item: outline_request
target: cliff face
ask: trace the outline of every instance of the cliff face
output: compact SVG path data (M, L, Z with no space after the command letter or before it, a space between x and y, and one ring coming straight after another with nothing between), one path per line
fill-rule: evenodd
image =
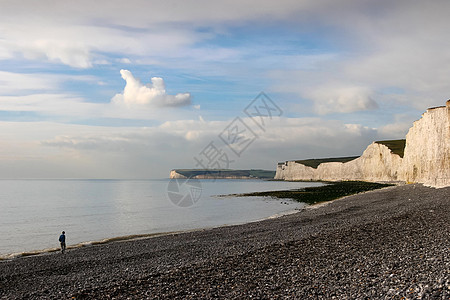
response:
M358 158L345 163L337 162L329 162L320 164L317 169L292 161L278 164L276 172L275 179L315 181L319 180L328 181L351 180L376 181L396 181L417 182L436 187L450 186L450 101L447 101L446 106L430 109L422 115L421 119L415 122L406 137L406 144L403 158L393 152L384 144L375 142L368 146L362 155Z
M448 100L445 107L441 107L429 109L423 114L421 119L415 122L406 137L406 142L405 153L401 170L401 178L407 182L419 182L429 186L442 187L450 185L450 100Z
M276 174L274 179L281 180L297 180L310 181L315 180L315 169L293 161L288 161L284 163L280 163L277 165Z
M398 180L398 168L401 164L401 159L399 155L392 153L388 147L374 142L368 146L361 157L345 163L335 162L322 163L315 169L293 161L289 161L278 165L275 179L317 181L361 180L372 181L394 181Z
M364 151L362 156L357 160L361 160L360 165L362 172L360 180L375 181L394 181L401 180L398 175L398 170L402 163L402 159L399 155L392 153L390 149L384 145L380 144L374 142ZM347 172L353 172L350 168Z

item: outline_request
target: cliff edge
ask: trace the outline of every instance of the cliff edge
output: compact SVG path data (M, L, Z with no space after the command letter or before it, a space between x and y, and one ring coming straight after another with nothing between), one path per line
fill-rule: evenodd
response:
M360 157L353 159L340 158L336 159L325 159L315 167L309 162L322 160L288 161L277 165L275 179L285 180L322 181L356 180L371 181L404 181L410 183L422 183L428 186L437 187L443 187L450 186L450 100L445 103L447 105L428 109L422 116L420 120L414 122L407 135L405 140L377 141L368 146Z

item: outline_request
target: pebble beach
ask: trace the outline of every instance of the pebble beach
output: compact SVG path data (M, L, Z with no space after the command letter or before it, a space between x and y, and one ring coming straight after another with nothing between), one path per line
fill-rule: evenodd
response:
M18 258L0 262L0 299L259 299L450 299L450 188L433 189L416 184L383 188L308 207L294 214L242 225L229 226L86 247L69 250L65 254L57 253Z

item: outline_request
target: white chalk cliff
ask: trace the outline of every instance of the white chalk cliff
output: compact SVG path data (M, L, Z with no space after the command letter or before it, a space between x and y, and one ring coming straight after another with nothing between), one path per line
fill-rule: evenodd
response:
M375 142L368 146L360 157L347 162L328 162L319 164L317 169L295 161L289 161L278 164L276 172L275 179L288 180L298 180L315 181L319 180L328 181L353 180L372 181L404 181L410 183L422 183L428 186L437 187L443 187L450 186L450 100L443 106L429 109L423 114L421 119L415 122L406 136L406 144L403 157L395 153L388 147L381 142Z
M170 178L173 179L187 179L187 177L179 173L175 170L171 170L170 173Z

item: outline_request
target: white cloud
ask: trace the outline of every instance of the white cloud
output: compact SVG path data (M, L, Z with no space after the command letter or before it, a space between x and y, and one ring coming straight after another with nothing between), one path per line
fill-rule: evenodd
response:
M137 79L133 75L129 70L121 70L120 73L122 77L126 82L126 84L123 93L115 95L112 100L113 103L125 104L130 107L137 105L151 105L164 107L165 106L183 106L191 104L191 95L188 93L179 93L175 95L170 95L166 93L165 84L163 79L159 77L151 77L151 84L144 85Z
M120 61L118 62L126 64L131 64L132 63L130 59L128 58L122 58L118 60Z
M412 126L414 121L419 120L419 115L412 114L406 113L402 113L400 114L394 114L394 118L392 123L386 124L378 128L378 133L381 139L394 139L405 138L408 131Z
M404 122L402 123L396 123L388 124L379 128L378 131L381 138L382 139L403 139L405 138L408 131L411 127L412 123L410 122Z
M70 41L58 40L36 40L32 46L31 46L29 51L25 52L26 57L35 58L40 54L44 54L50 62L60 62L67 65L80 68L87 68L92 67L92 58L88 47L78 43Z
M61 80L55 77L57 76L46 76L42 74L23 74L10 72L0 71L0 90L2 95L8 95L28 93L31 91L55 90L57 87L57 82Z
M359 87L334 87L325 85L325 86L316 87L316 89L307 91L304 95L309 99L314 101L316 110L319 114L338 113L348 113L360 111L371 110L378 108L377 103L373 100L370 89Z
M175 29L157 24L142 27L138 30L129 25L124 26L109 24L114 22L115 17L104 24L92 25L85 25L89 23L93 24L97 22L96 17L88 18L81 13L72 16L68 15L68 9L61 11L61 15L68 19L56 19L51 17L45 18L50 12L44 12L40 15L27 16L27 11L18 7L16 11L12 10L16 17L12 21L5 17L6 12L2 9L0 15L0 26L5 29L0 35L0 57L13 57L46 62L61 63L76 68L90 68L97 64L107 64L110 60L104 56L115 55L146 56L165 55L170 56L177 53L178 49L182 49L203 38L204 34L182 28Z

